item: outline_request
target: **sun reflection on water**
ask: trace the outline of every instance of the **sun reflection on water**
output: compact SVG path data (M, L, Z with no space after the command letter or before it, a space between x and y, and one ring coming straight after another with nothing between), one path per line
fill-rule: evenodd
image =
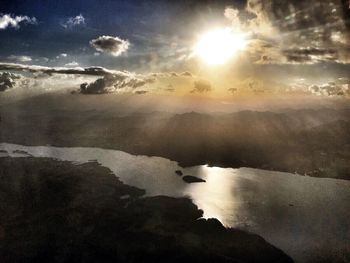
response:
M193 184L189 185L186 191L193 200L194 203L204 211L203 218L216 218L225 225L231 225L232 221L235 221L236 210L237 210L240 202L235 202L234 185L235 181L232 177L235 171L234 169L225 169L217 167L201 166L196 168L196 171L190 171L207 181L203 184Z

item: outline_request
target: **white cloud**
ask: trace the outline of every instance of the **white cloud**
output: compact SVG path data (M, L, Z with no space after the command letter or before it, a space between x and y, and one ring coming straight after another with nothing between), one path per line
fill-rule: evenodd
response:
M8 57L8 59L13 60L20 62L27 62L32 61L32 58L28 56L18 56L12 55Z
M20 27L20 23L37 24L37 21L35 17L29 18L31 17L25 16L14 16L10 14L1 14L0 12L0 30L3 30L9 28L7 27L18 28Z
M64 65L67 66L79 66L79 63L75 62L77 61L73 61Z
M118 56L127 51L129 47L130 44L128 40L123 40L118 37L106 36L101 36L96 39L91 40L90 43L97 51L109 53L114 56Z
M56 59L58 59L63 58L69 56L65 53L63 53L59 54L57 57L56 55Z
M67 28L71 28L75 26L81 25L85 25L85 19L83 15L81 14L78 15L74 17L69 17L65 22L61 23L62 27Z

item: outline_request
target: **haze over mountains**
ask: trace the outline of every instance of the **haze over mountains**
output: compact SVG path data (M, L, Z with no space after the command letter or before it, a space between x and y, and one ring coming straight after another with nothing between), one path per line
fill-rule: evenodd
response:
M120 115L120 111L105 107L100 108L76 101L68 99L70 95L56 98L45 96L30 98L4 105L1 109L1 131L0 136L2 141L32 145L83 146L109 148L121 150L131 153L165 157L176 161L185 166L204 164L227 167L251 167L282 171L294 172L304 175L350 179L350 165L347 161L350 157L350 109L332 109L328 108L269 111L252 111L248 110L229 113L200 113L194 112L180 113L158 112L137 112ZM45 107L46 103L52 106Z

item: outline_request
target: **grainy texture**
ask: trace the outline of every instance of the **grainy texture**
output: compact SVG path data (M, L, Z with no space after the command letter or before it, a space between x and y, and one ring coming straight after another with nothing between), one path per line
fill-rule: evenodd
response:
M121 183L108 169L93 163L79 165L42 158L0 158L0 259L1 263L28 262L293 262L288 256L256 235L233 229L225 229L217 219L199 219L203 213L187 198L178 199L162 196L147 198L140 198L145 191Z

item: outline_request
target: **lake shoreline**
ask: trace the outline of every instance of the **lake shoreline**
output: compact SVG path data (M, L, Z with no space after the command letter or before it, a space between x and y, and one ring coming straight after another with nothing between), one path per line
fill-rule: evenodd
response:
M187 198L173 198L164 196L144 197L144 191L123 183L116 178L110 170L94 162L76 165L66 161L60 161L47 158L21 158L1 157L0 162L0 176L2 183L6 183L6 188L0 188L0 197L6 197L0 204L5 214L0 217L1 232L0 239L0 259L3 263L28 261L43 262L85 262L84 258L88 257L90 262L218 262L268 262L291 263L292 259L279 249L269 244L262 238L257 235L231 228L225 228L217 219L202 219L202 212ZM26 242L22 242L23 235L27 237Z
M317 262L322 262L321 258L330 257L338 257L340 252L343 253L347 243L347 229L349 212L346 200L350 200L350 182L346 180L300 176L293 174L249 168L242 168L238 169L230 168L210 167L205 165L183 168L176 162L160 157L136 156L120 151L97 148L79 147L27 146L1 143L0 147L3 151L0 155L16 157L46 157L79 165L86 163L96 163L111 170L116 178L128 185L141 189L145 189L145 197L166 196L177 198L189 197L194 204L203 210L203 218L216 218L225 226L257 234L272 244L280 248L298 262L310 262L310 257L318 256ZM183 175L192 175L199 179L202 183L186 183L179 174L179 169ZM332 207L332 213L325 212L325 207Z
M204 161L199 159L195 160L191 160L189 156L187 160L177 160L172 158L167 155L153 155L124 150L117 147L110 147L110 145L106 147L102 147L92 144L88 143L87 145L63 144L46 144L45 146L65 148L92 148L124 152L134 156L147 157L151 158L155 157L158 158L162 158L178 163L179 166L183 168L187 168L195 166L202 166L202 165L210 167L228 168L235 169L247 168L263 170L273 172L279 172L284 173L293 174L297 176L304 176L318 178L326 178L340 180L345 180L350 181L350 177L346 176L335 177L327 176L327 174L316 171L305 170L297 171L293 169L278 169L271 166L261 165L249 165L251 166L246 165L241 162L237 163L212 162ZM23 143L16 140L8 140L5 142L0 142L0 143L7 143L27 146L30 147L38 147L43 145L41 144L26 144L25 141Z

